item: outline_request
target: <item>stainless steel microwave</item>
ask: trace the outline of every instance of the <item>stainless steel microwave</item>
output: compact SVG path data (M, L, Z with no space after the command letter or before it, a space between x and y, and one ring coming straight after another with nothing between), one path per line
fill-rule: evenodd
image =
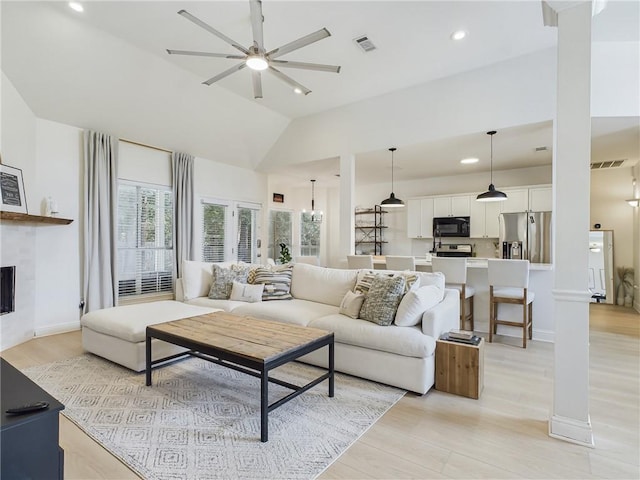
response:
M433 217L433 233L434 237L470 237L470 217L466 216L467 217Z

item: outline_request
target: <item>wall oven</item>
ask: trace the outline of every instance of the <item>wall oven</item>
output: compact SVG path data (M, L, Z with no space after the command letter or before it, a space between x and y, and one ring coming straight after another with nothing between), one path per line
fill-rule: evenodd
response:
M470 237L470 217L466 216L462 216L460 217L433 217L433 233L434 237Z

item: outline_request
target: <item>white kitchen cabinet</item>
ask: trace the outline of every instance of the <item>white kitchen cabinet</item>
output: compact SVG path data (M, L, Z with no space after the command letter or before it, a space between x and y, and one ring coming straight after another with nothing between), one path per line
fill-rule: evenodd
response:
M534 212L545 211L552 211L552 186L546 187L537 187L529 189L529 210Z
M498 238L499 234L499 215L501 212L502 202L484 202L472 201L470 204L470 237L475 238Z
M525 212L529 210L529 189L502 190L507 196L507 200L500 202L495 202L501 204L501 212L506 213Z
M409 199L407 202L407 233L409 238L432 238L433 234L434 200L433 198L428 198L426 199Z
M435 217L464 216L470 216L470 196L466 195L457 195L459 196L441 197L433 197L434 202L433 215Z

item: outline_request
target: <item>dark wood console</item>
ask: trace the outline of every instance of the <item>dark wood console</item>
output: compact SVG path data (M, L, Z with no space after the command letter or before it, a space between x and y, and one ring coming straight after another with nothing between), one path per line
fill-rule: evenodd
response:
M0 373L0 405L2 412L2 417L0 439L1 479L63 479L64 461L64 452L59 446L59 413L65 406L6 361L0 357L1 368ZM50 403L47 409L20 415L10 415L6 413L7 409L33 403L43 401Z

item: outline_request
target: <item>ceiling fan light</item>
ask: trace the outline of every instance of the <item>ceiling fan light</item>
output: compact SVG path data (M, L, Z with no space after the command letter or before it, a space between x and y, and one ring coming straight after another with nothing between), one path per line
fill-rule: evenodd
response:
M300 88L296 87L293 89L294 93L298 94L302 94L303 92Z
M629 205L633 207L637 207L640 206L640 198L631 198L633 199L628 199L626 200Z
M490 184L487 191L477 196L476 200L480 202L494 202L503 201L507 200L507 195L503 192L496 190L494 185Z
M250 69L258 71L262 71L268 69L269 65L265 57L261 55L249 55L245 63Z
M466 31L462 30L456 30L458 31L454 31L451 35L451 39L458 41L463 39L465 38L467 34Z

